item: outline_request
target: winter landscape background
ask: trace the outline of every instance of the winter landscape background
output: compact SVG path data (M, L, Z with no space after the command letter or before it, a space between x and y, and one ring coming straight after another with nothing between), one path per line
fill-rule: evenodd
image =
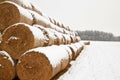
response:
M115 36L111 33L100 31L95 31L89 30L83 31L77 30L79 31L75 31L78 33L82 40L87 40L100 41L120 41L120 36Z
M87 46L86 45L84 49L81 53L77 58L76 60L71 62L71 66L66 73L64 73L61 77L60 76L58 80L120 80L120 42L116 42L100 41L91 41L91 44Z

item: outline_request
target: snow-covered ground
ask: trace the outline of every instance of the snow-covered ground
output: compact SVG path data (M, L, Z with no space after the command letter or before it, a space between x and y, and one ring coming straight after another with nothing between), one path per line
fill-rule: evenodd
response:
M86 46L82 52L77 58L76 60L71 62L71 66L72 65L68 70L68 71L61 76L60 76L58 80L120 80L120 42L104 42L92 41L90 45Z

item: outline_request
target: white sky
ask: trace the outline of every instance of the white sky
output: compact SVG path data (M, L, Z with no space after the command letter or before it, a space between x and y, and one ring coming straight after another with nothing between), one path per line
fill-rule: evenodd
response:
M44 13L48 16L56 20L57 21L59 21L68 26L73 30L98 30L102 31L111 32L115 35L120 35L120 0L40 0L41 8Z

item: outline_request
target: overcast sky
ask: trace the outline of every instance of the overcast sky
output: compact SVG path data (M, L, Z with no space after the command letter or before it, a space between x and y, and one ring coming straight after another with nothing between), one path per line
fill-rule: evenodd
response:
M44 13L48 16L49 16L57 21L59 21L66 25L71 26L69 27L73 30L98 30L107 32L111 32L115 35L120 35L120 0L40 0L41 8Z

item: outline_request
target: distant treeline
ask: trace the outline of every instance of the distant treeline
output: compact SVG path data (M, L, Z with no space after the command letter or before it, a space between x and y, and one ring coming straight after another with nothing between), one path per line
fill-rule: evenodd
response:
M120 41L120 36L115 37L117 36L115 36L111 33L104 32L100 31L75 31L78 33L82 40L87 40L100 41Z

